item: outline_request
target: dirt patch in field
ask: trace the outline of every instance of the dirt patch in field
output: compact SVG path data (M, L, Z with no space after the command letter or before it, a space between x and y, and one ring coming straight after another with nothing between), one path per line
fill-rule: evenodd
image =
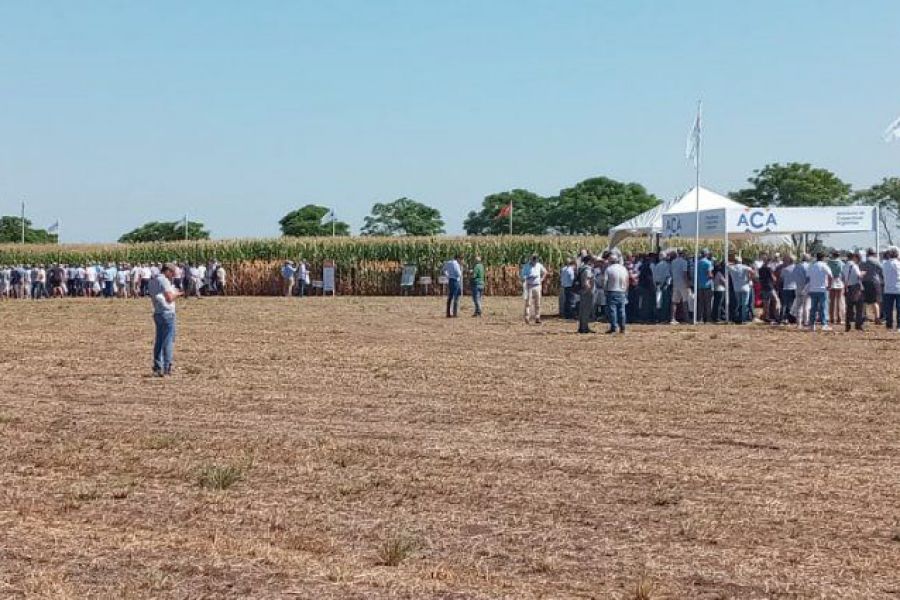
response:
M191 301L180 307L175 377L163 380L149 378L150 318L146 301L7 302L0 304L0 331L4 332L0 399L0 596L72 598L640 598L829 598L900 598L900 392L900 337L878 330L863 334L807 333L762 327L634 327L627 336L575 336L574 325L550 319L542 327L523 326L515 299L489 299L485 319L444 319L439 300L419 298L232 298Z

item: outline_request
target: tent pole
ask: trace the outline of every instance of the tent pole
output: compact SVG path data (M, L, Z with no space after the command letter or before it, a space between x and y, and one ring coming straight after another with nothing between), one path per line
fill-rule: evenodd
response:
M725 230L723 259L725 283L725 311L726 315L725 324L730 323L729 288L730 278L728 259L729 253L729 241L727 227L727 218Z
M876 204L874 215L875 246L876 253L880 251L880 207Z

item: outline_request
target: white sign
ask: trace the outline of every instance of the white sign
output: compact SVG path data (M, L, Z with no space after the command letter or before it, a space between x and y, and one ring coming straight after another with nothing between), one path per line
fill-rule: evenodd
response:
M724 208L699 211L699 237L715 237L724 236L726 232L730 235L765 235L770 234L871 232L877 228L875 207L865 206L844 206L840 207L742 208ZM697 213L668 213L663 215L663 237L695 237Z
M336 270L333 261L326 261L323 270L323 293L335 293L335 276Z

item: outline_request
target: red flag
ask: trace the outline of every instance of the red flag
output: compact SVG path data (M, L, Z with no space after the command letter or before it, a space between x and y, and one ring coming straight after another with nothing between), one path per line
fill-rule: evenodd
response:
M505 218L510 216L512 211L512 203L509 203L501 208L496 218Z

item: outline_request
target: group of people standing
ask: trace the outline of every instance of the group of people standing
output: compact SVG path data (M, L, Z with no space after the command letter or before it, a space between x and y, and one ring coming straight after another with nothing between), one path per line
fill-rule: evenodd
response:
M148 296L150 283L161 271L162 263L151 263L135 264L110 262L105 264L69 265L65 264L0 266L0 298L41 300L46 298L79 297L123 298ZM184 294L199 297L203 295L225 295L227 291L227 275L224 267L215 259L206 264L189 262L173 263L173 286Z
M828 330L835 326L862 330L867 321L900 330L900 249L892 245L880 255L871 247L867 252L819 252L800 256L762 253L755 258L732 255L720 260L704 249L695 263L692 253L680 250L624 256L615 249L595 255L584 249L560 268L560 316L578 322L578 333L589 333L591 322L605 321L608 325L607 333L624 333L628 323L669 323L693 322L695 306L697 323L732 322L738 324L756 322ZM541 301L549 271L534 254L519 269L524 301L524 323L541 324ZM446 262L441 270L448 283L446 317L457 317L464 273L461 256ZM481 316L485 283L484 266L478 256L470 272L475 317Z

